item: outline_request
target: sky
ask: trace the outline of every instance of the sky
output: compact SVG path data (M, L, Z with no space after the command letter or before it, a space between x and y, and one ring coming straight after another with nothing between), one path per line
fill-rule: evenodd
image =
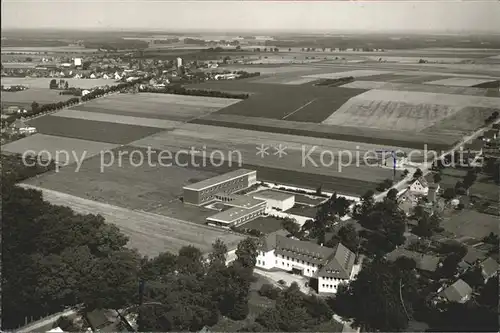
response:
M79 0L2 0L2 29L21 28L95 29L108 30L124 29L194 31L284 31L320 32L331 31L374 32L448 32L452 33L493 32L500 33L500 0L483 1L468 0L416 1L403 0L395 1L379 1L375 0L359 1L257 1L228 0L220 1L199 0L195 1L149 0L105 0L101 1Z

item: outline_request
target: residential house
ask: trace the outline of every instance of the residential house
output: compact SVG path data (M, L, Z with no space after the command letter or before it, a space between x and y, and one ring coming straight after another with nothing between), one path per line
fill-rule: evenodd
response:
M403 248L397 248L391 252L386 255L386 259L392 262L396 260L401 257L404 257L412 259L416 262L416 266L417 270L424 272L431 273L435 273L440 263L440 258L436 256L426 254L408 250Z
M259 248L256 267L264 269L280 269L312 278L317 279L318 283L318 292L323 293L335 293L339 284L349 282L352 278L355 258L355 254L340 243L334 248L325 247L311 242L294 239L285 236L288 232L281 230L270 234L264 239Z
M414 180L411 184L409 188L409 191L420 195L427 195L429 189L427 180L422 176Z
M31 134L36 133L36 129L35 127L31 127L27 125L20 119L16 119L9 127L11 131L20 134Z
M483 141L488 142L493 141L491 140L496 140L498 136L499 130L497 129L491 129L487 131L486 131L483 136Z
M90 91L85 89L81 91L81 95L82 97L90 93Z
M98 309L94 310L85 314L85 316L93 332L117 332L122 331L120 323L121 323L121 319L119 315L116 310Z
M474 266L476 264L480 261L484 260L487 256L485 253L471 246L467 246L467 253L462 260L464 262L470 266Z
M73 78L77 79L81 79L82 77L83 76L79 73L75 74Z
M407 190L399 197L398 201L399 203L399 207L407 216L411 216L413 213L414 208L417 206L419 200L417 196L413 193L411 191Z
M103 79L110 79L110 76L108 74L104 73L102 76Z
M97 77L95 73L91 73L89 78L92 79L96 79L96 77Z
M487 258L487 259L480 263L481 270L483 277L485 281L486 282L492 277L498 274L499 265L497 261L490 257Z
M427 200L428 202L433 203L437 200L440 188L440 185L435 183L431 183L428 187Z
M115 72L114 75L114 79L117 80L117 81L122 79L122 76L117 72Z
M466 303L470 298L472 294L472 288L463 280L459 279L454 283L438 293L438 297L443 301L460 303Z

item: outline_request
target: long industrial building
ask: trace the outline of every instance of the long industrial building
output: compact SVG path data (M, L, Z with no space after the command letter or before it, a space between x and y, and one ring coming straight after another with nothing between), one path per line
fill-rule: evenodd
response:
M257 183L257 173L255 170L239 169L234 171L183 187L183 197L184 203L200 206L211 202L217 200L217 195L234 193L252 186Z

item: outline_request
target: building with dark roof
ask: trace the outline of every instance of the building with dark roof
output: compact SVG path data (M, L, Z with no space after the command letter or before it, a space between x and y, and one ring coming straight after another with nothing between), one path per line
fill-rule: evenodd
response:
M472 288L463 280L459 279L454 283L443 290L439 292L438 297L445 301L451 302L462 303L466 303L470 298L472 294Z
M257 259L257 267L265 269L280 269L316 279L318 280L318 292L323 293L335 293L339 284L348 282L351 278L355 260L355 254L340 243L334 248L327 247L313 243L292 238L285 236L289 233L283 231L270 234L262 240Z
M391 262L396 260L401 257L404 257L412 259L416 262L416 269L427 272L435 272L438 267L440 262L440 258L436 256L429 255L408 250L401 248L397 248L391 252L386 255L386 259Z
M488 257L487 259L480 263L481 271L482 274L485 281L486 282L492 277L498 274L499 266L498 262L493 259L494 258Z
M256 170L238 169L200 182L188 185L183 187L183 199L185 203L196 205L203 205L216 200L216 195L225 194L232 194L236 192L247 188L257 183Z

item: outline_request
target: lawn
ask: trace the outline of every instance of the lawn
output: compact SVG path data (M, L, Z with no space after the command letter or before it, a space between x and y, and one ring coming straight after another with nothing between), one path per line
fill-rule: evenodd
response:
M60 90L52 90L48 88L31 88L23 91L13 92L8 92L2 91L1 95L2 99L2 104L7 105L13 105L25 108L29 110L31 109L31 104L35 101L40 105L44 104L55 103L62 101L65 101L73 97L69 95L59 95ZM2 85L3 83L3 77L2 79Z
M24 85L33 88L44 89L48 89L50 82L53 78L40 78L6 77L2 77L2 84L6 86L13 85ZM70 87L85 89L108 85L114 85L118 84L113 80L99 79L85 79L63 78L63 80L67 81Z
M74 107L73 110L114 115L161 119L175 121L187 121L205 115L241 101L237 99L177 95L167 94L143 93L137 94L120 94L108 96L104 98L94 100L88 103Z
M110 150L116 147L116 145L106 143L91 141L69 138L60 137L41 134L36 134L17 140L2 146L2 150L6 152L22 154L31 150L32 151L44 158L48 158L48 153L54 159L58 159L61 164L74 163L77 159L80 160L83 158L88 159L104 151ZM70 171L75 171L74 167L69 167ZM40 154L41 150L46 152Z
M125 144L153 134L162 130L158 128L112 123L89 120L69 118L48 115L33 119L27 122L32 126L36 127L38 132L43 134L94 141L121 144Z
M465 210L463 211L454 211L450 217L445 217L443 222L441 222L441 227L457 236L466 236L475 238L479 240L486 236L491 232L499 235L498 222L498 217L496 216L484 214L473 210Z
M254 229L266 234L282 229L282 220L272 217L264 216L258 218L239 226L240 229Z

